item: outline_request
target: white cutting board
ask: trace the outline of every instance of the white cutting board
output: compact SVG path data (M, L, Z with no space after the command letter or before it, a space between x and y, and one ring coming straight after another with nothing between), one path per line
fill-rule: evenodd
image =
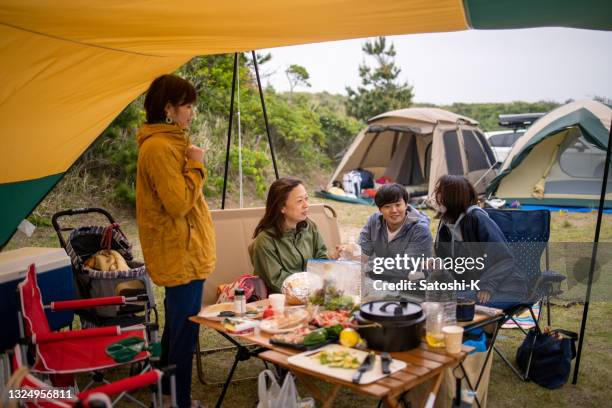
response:
M331 344L321 348L301 353L288 358L289 365L305 369L344 381L352 382L353 375L358 371L355 369L333 368L319 363L318 359L311 357L322 351L326 351L330 352L337 351L347 351L354 355L361 363L369 353L365 351L349 348L336 344ZM366 372L361 376L360 384L366 384L374 382L388 375L382 373L381 357L376 355L375 363L373 369ZM390 365L390 370L392 374L405 368L407 364L405 362L393 359Z

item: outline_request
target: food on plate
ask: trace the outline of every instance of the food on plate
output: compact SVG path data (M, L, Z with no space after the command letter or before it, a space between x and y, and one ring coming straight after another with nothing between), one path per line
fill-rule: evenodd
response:
M325 310L318 313L316 315L312 320L313 324L319 327L326 327L330 326L341 325L344 327L350 327L350 312L346 310L342 310L334 311Z
M242 319L226 318L222 323L224 328L229 334L240 335L252 333L257 326L258 322L246 319Z
M320 364L335 368L354 369L359 368L360 363L357 357L352 353L348 351L322 351L312 356L313 359L317 360Z
M267 319L272 317L276 315L276 313L274 309L273 309L271 305L269 305L263 312L263 319Z
M278 343L295 346L300 346L304 345L304 340L306 336L310 334L312 330L306 327L302 327L304 328L299 328L289 333L281 334L276 334L271 337L270 340L273 343Z
M287 304L292 305L302 305L306 304L311 293L315 290L321 287L322 283L320 277L314 274L306 272L298 272L300 273L295 273L286 278L283 282L281 290L286 297Z
M340 333L343 328L341 325L334 326L313 330L307 327L298 328L293 330L289 333L273 335L270 339L271 343L284 344L282 345L294 346L298 348L316 348L329 343L337 341Z
M344 328L339 336L339 343L343 346L352 348L358 345L361 340L361 338L358 332L352 328Z
M273 333L281 331L285 331L301 325L308 321L310 315L305 308L287 308L283 314L275 313L272 317L262 320L261 329L268 332Z
M339 290L332 284L327 284L322 288L317 290L310 296L309 301L312 304L322 306L327 310L337 311L338 310L351 310L354 306L353 296L345 295L343 291Z

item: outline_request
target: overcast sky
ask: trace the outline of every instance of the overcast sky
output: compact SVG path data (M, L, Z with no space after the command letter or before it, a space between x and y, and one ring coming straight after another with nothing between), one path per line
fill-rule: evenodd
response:
M612 98L612 33L608 32L555 28L539 28L541 29L472 31L387 37L394 43L397 52L396 61L401 70L400 78L414 87L415 101L442 104L457 102L496 102L554 100L562 103L568 99L591 98L595 95ZM266 81L282 92L290 87L284 71L291 64L303 65L310 73L312 88L296 88L314 92L323 91L346 94L345 86L356 87L359 83L358 66L364 57L361 47L365 39L360 39L269 49L262 52L271 52L273 57L262 69L271 74Z

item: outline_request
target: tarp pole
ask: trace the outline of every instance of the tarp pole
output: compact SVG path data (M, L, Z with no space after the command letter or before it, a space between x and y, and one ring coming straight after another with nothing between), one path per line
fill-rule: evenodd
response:
M590 301L592 286L597 254L602 218L610 166L612 139L612 124L611 122L607 148L603 178L597 218L595 234L590 267L589 271L587 289L581 324L577 354L574 369L572 384L577 384L583 344L587 320Z
M221 209L225 209L225 203L227 184L229 162L229 158L231 142L231 138L233 115L233 110L235 89L237 77L238 61L238 53L234 53L234 59L233 74L231 96L229 113L228 122L228 131L226 153L224 173L223 187Z
M270 131L267 115L266 107L264 99L264 96L261 84L256 55L254 49L252 52L252 56L260 97L263 114L269 145L276 179L279 180L279 174L276 161L275 154Z

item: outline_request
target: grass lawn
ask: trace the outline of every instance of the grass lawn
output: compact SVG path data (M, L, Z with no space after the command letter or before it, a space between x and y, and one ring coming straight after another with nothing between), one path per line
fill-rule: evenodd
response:
M558 390L551 391L530 383L522 383L495 355L490 380L488 403L490 407L546 407L609 406L612 393L610 386L612 382L612 333L608 325L608 319L612 312L609 300L612 276L609 272L611 261L602 267L594 289L594 295L597 300L591 303L583 354L579 384L575 386L568 384ZM562 270L567 261L560 261L568 252L580 247L583 253L590 254L590 246L575 244L592 242L595 227L596 213L553 213L551 243L573 242L569 245L554 244L553 266ZM204 360L205 381L214 385L201 385L196 377L194 365L193 397L213 407L221 388L216 383L223 381L233 361L233 352L223 352L207 356ZM579 280L571 279L573 287L559 299L555 299L552 311L553 326L578 331L583 308L579 301L584 298L585 286ZM313 198L312 202L325 202L337 210L343 240L347 241L350 235L357 237L367 217L374 211L375 207L345 204ZM255 407L257 397L257 381L252 379L231 384L223 406L230 407ZM6 250L26 246L59 246L53 228L43 226L38 228L31 239L17 234L7 246ZM497 345L512 359L521 340L519 330L503 330L499 336ZM375 407L378 402L343 390L336 402L335 407ZM131 214L115 214L134 247L137 257L142 260L135 221ZM263 363L255 359L240 363L234 378L255 377L263 368ZM206 348L228 345L226 341L216 333L209 330L203 330L200 337L201 347ZM612 243L612 215L605 215L601 232L601 242ZM608 244L601 249L604 260L612 259ZM163 289L156 287L156 297L162 310ZM121 371L115 374L118 379L125 374ZM431 226L433 232L437 224L435 220ZM302 396L306 391L299 385ZM163 309L160 314L163 321Z

